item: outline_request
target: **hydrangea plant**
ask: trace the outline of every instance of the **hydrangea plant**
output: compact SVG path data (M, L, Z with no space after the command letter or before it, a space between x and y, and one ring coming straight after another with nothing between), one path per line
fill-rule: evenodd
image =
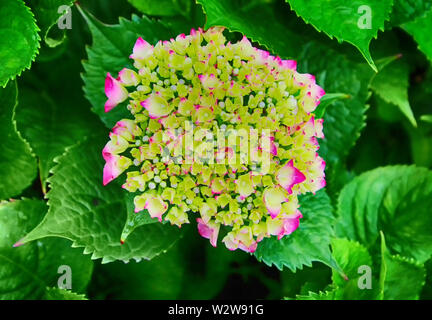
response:
M253 46L246 36L236 43L227 42L222 28L214 27L205 31L192 29L190 35L181 34L169 41L160 41L154 46L139 37L130 56L134 69L123 68L115 79L109 72L105 81L105 111L109 112L124 100L133 119L122 119L117 122L102 153L106 162L103 173L104 186L126 170L126 179L122 187L131 193L139 192L134 199L135 213L146 210L151 217L166 221L179 227L191 218L197 220L199 233L216 246L221 225L229 229L222 241L229 250L241 249L252 253L263 238L275 236L279 239L295 231L302 216L297 195L318 190L325 186L325 162L317 153L319 146L317 138L323 138L323 119L315 119L313 112L325 91L316 84L314 75L297 73L295 61L281 59Z
M11 299L250 299L259 301L266 315L280 310L266 308L265 299L432 299L432 115L430 107L432 80L432 0L235 0L128 0L106 1L40 0L0 0L0 270L0 300ZM167 302L166 307L149 302L154 311L180 315L182 303ZM220 311L257 311L252 304Z

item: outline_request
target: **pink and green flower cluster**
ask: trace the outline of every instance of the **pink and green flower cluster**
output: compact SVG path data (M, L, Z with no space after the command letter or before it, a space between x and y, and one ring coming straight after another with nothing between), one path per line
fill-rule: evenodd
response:
M314 76L296 72L296 61L282 59L252 46L246 37L236 43L226 42L222 28L211 28L206 31L193 29L189 35L182 34L169 41L160 41L154 46L139 37L131 55L134 68L121 70L116 78L108 73L105 84L105 92L108 99L104 107L107 113L125 100L132 119L121 119L112 130L109 141L103 150L103 156L106 162L102 179L105 185L126 171L123 188L136 194L134 200L135 212L146 211L152 218L167 221L180 227L192 219L197 220L198 232L215 246L219 238L231 251L238 248L253 253L262 239L273 236L280 239L296 230L301 216L297 195L308 192L315 192L325 186L324 161L316 154L319 147L317 138L323 138L323 120L314 118L313 112L325 93L315 82ZM261 132L261 138L251 135L236 135L240 132Z

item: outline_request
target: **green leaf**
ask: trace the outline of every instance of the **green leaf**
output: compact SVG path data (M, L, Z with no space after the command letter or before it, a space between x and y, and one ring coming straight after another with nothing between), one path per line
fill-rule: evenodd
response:
M62 97L55 97L59 100L55 100L48 93L49 88L42 88L37 91L33 89L23 88L20 93L20 101L17 107L16 116L17 125L19 130L31 146L39 161L39 173L43 191L46 192L46 181L49 175L49 171L54 165L53 159L63 153L66 147L74 144L78 141L98 130L103 129L103 125L98 126L97 118L88 110L86 110L87 105L75 103L77 100L72 97L60 103Z
M250 2L243 1L217 0L197 0L197 3L201 4L207 17L205 27L206 29L213 26L224 26L228 28L232 31L240 32L262 45L266 46L269 50L280 55L285 58L298 56L304 43L304 39L295 32L289 30L275 18L275 15L270 6L261 4L251 5ZM270 25L263 23L255 23L258 21L273 21Z
M59 164L52 169L53 174L48 180L51 189L47 194L49 210L43 221L20 242L24 243L48 236L55 236L67 238L73 241L73 247L83 247L86 254L92 253L92 259L103 258L103 263L119 260L127 261L131 259L151 259L169 248L179 237L179 228L157 223L149 224L136 229L124 244L120 244L120 238L126 216L126 208L123 189L117 184L113 183L104 187L102 183L102 174L104 162L101 153L103 146L106 142L106 137L89 139L72 147L67 149L64 155L53 160Z
M192 225L182 232L185 232L184 238L180 240L180 248L182 260L185 269L180 296L181 299L190 299L194 300L207 299L214 299L220 292L231 278L228 277L234 272L232 264L235 263L239 266L238 271L241 276L245 276L245 272L242 272L241 267L248 265L247 260L250 256L241 250L229 251L224 245L220 244L215 248L211 246L209 242L204 242L197 231L197 224L193 222Z
M382 99L387 103L391 103L397 106L414 127L417 127L417 123L410 105L408 98L409 76L409 66L404 62L399 60L390 64L378 73L374 78L371 84L372 90Z
M369 96L368 91L368 85L375 73L366 65L360 65L348 60L331 49L325 48L318 43L311 43L305 46L303 53L299 58L299 69L315 75L318 83L323 87L326 92L343 92L350 97L334 101L331 107L327 109L324 115L324 131L325 139L319 140L320 146L319 154L326 160L326 177L329 195L333 197L346 182L348 178L345 162L350 150L355 144L359 137L362 130L365 126L366 112L368 108L366 102Z
M377 241L379 229L383 231L386 235L389 248L391 252L398 253L403 256L413 258L422 263L429 259L432 253L432 215L430 209L432 202L432 172L424 168L412 166L388 166L369 171L357 177L344 187L339 196L337 212L336 232L338 236L358 241L368 247L372 246Z
M432 123L432 119L429 115L431 112L432 82L432 69L429 67L427 72L420 82L415 81L411 84L410 91L410 102L416 109L416 113L422 114L417 128L409 128L405 126L406 131L410 138L410 152L411 160L415 165L432 168L432 141L431 137L432 129L431 123ZM428 123L428 117L431 121ZM418 77L417 74L414 79Z
M84 91L87 98L93 106L92 110L96 113L109 128L113 127L116 122L123 118L130 117L130 113L127 109L125 103L121 104L106 114L104 110L104 105L107 99L104 93L104 85L106 76L109 71L115 78L118 72L125 67L132 67L132 62L129 58L136 40L140 36L150 43L154 44L159 40L163 40L168 39L173 36L172 32L159 22L151 20L146 17L140 18L134 14L131 21L121 18L118 25L107 25L102 23L96 19L90 14L77 6L89 26L93 39L92 46L87 48L88 60L83 62L85 72L83 76L84 82Z
M398 26L402 24L413 20L419 17L424 16L427 11L432 8L432 0L394 0L393 10L391 14L390 21L391 26Z
M432 260L428 260L425 264L424 266L426 270L426 277L425 281L426 283L423 287L420 297L421 300L431 300L432 298Z
M83 295L77 294L71 291L63 289L55 288L47 288L45 293L44 300L89 300Z
M327 93L322 97L321 102L314 112L317 119L318 118L323 118L326 111L327 107L331 105L336 101L343 99L349 99L350 95L343 93Z
M384 300L418 300L422 289L425 283L426 271L423 265L417 262L413 259L409 259L398 255L393 256L388 252L385 241L384 235L381 231L381 264L380 283L381 295Z
M36 56L38 51L40 38L38 34L39 29L36 24L32 13L22 0L5 0L0 2L0 35L0 61L3 61L0 65L0 86L4 87L10 79L15 79L16 76L21 74L22 71L29 68Z
M0 89L0 106L2 111L0 114L0 134L3 140L0 146L0 151L1 155L0 160L0 199L7 199L17 195L31 184L37 173L36 161L27 142L23 140L16 127L16 123L14 119L14 114L17 101L17 87L15 81L11 81L4 89Z
M428 123L432 123L432 115L422 115L420 118L421 120Z
M300 220L300 227L290 235L284 236L280 241L274 237L264 239L259 245L255 254L258 260L263 262L270 266L273 265L280 269L286 267L293 271L297 269L301 269L303 265L311 266L313 261L320 261L337 270L342 271L332 257L330 250L330 240L334 233L332 225L334 219L330 200L325 191L321 190L314 195L309 194L302 197L300 201L300 210L303 216Z
M0 204L0 247L0 299L40 299L45 295L47 286L57 286L58 279L63 274L58 272L58 268L63 265L67 265L72 269L71 280L72 289L77 292L84 292L91 277L93 266L91 260L81 254L80 250L70 248L70 241L63 239L43 239L25 246L16 248L12 247L15 242L34 227L43 217L47 209L46 204L39 200L19 200L11 202L4 202Z
M424 124L423 126L419 126L419 130L411 130L409 131L411 146L411 158L414 164L419 166L432 167L432 140L430 134L430 124Z
M349 151L355 143L359 136L361 131L365 125L365 113L367 109L366 102L368 95L368 84L374 73L368 69L365 70L361 65L353 63L331 50L327 50L323 52L323 48L318 44L313 43L305 47L303 55L299 59L299 69L315 75L318 83L328 92L343 92L350 97L346 99L341 99L333 102L332 108L331 106L324 115L324 131L325 139L320 141L320 154L323 155L327 162L334 163L343 162Z
M166 253L156 257L150 261L131 262L126 264L119 262L97 266L93 283L89 290L89 296L93 299L140 299L210 299L215 297L224 286L228 276L232 271L229 263L239 260L238 257L249 257L246 253L237 251L233 252L227 250L225 246L219 245L216 249L207 242L203 241L197 232L196 225L187 225L182 227L183 237Z
M306 295L298 295L296 296L296 300L341 300L343 291L341 289L335 288L337 289L331 289L328 291L320 292L318 293L310 292Z
M72 38L61 46L65 48L65 53L55 60L47 62L38 61L33 64L31 72L25 73L19 80L20 88L19 101L16 111L17 128L30 145L39 160L39 174L43 192L46 193L46 181L50 169L54 166L53 158L62 154L67 146L74 144L89 135L104 131L105 127L95 114L90 109L92 105L83 97L82 88L82 82L78 71L81 67L80 55L77 51L78 42Z
M432 62L432 39L430 36L430 30L432 30L432 9L428 13L422 17L420 17L413 21L403 24L401 27L412 36L417 43L419 48L425 55L430 62Z
M312 267L305 267L301 270L297 270L293 272L285 268L280 274L281 292L280 296L290 297L294 297L297 295L307 295L310 291L315 292L326 290L331 282L332 269L321 263L315 262Z
M127 218L122 231L120 241L125 242L128 236L137 228L143 225L154 223L158 222L157 218L151 218L151 217L146 209L137 213L133 210L135 209L134 200L135 196L139 195L139 193L131 193L127 192L125 196L126 202Z
M131 299L135 300L148 299L177 299L181 289L181 285L184 273L184 262L177 244L173 248L166 253L156 257L150 261L142 261L138 262L132 261L126 264L122 262L116 262L103 265L99 265L96 269L95 281L97 286L93 290L94 299L105 299L108 297L111 299Z
M320 0L286 0L290 5L292 9L308 23L312 24L318 31L322 31L327 34L330 38L336 37L339 41L345 41L357 47L372 68L377 71L376 67L369 52L369 46L372 38L376 38L379 30L384 31L384 23L389 17L394 0L383 0L379 1L367 0L354 0L348 2L344 0L330 0L324 2ZM362 22L364 18L365 23Z
M129 0L127 1L141 12L147 15L160 16L174 16L180 14L187 15L191 8L192 2L188 0L160 0L156 1L148 0Z
M65 30L58 28L57 24L60 18L64 13L64 12L60 10L60 7L65 6L71 6L74 0L32 0L28 3L35 15L37 23L40 28L40 33L42 37L46 44L50 47L56 47L64 41L65 37Z
M340 239L334 238L332 242L333 257L336 260L346 276L345 278L333 270L332 281L333 279L333 286L340 289L341 299L356 299L373 299L376 297L377 285L372 277L371 281L371 289L365 288L361 289L359 286L359 278L364 274L358 270L364 266L368 267L372 269L372 259L367 249L359 243L345 239Z
M399 123L407 118L402 113L400 109L396 109L394 104L386 101L379 96L375 94L371 100L370 99L371 104L376 111L376 113L380 120L389 123Z

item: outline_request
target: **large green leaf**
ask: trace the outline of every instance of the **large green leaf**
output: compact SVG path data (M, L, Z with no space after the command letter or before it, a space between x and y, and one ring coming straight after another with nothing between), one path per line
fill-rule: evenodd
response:
M411 35L412 35L414 39L417 43L420 50L424 53L428 60L432 62L432 39L430 36L430 30L432 30L432 10L429 10L425 16L420 17L413 21L403 24L401 27Z
M427 11L432 7L432 0L394 0L393 10L391 14L390 21L390 26L397 26L423 16L424 16Z
M406 258L399 255L391 255L387 250L383 235L381 232L382 237L381 248L381 267L378 281L376 271L371 274L371 288L360 288L358 283L363 281L360 277L368 276L364 271L368 266L373 272L373 266L371 257L367 249L357 242L345 239L332 239L332 246L334 257L348 278L344 278L338 273L333 270L333 284L327 287L327 291L316 293L310 292L306 295L297 295L297 300L340 300L346 299L351 300L366 299L405 300L418 299L422 288L425 282L425 267L413 259Z
M333 256L343 271L343 275L332 269L332 284L327 287L325 291L321 291L316 293L310 291L306 294L297 295L295 299L300 300L354 300L375 299L379 290L378 282L370 273L371 279L370 288L360 288L359 283L364 280L359 278L367 275L363 271L365 267L372 271L372 259L367 249L357 242L345 239L333 238L331 242Z
M367 249L357 242L344 239L332 239L332 247L333 255L346 276L345 278L333 270L332 281L333 279L333 286L340 289L341 299L373 299L376 297L378 290L378 282L370 274L371 288L360 288L359 285L359 278L364 275L362 268L371 268L368 270L372 270L372 259Z
M57 286L57 282L62 273L58 273L59 266L68 265L71 271L71 281L72 289L76 292L83 292L86 288L92 274L93 264L91 260L81 254L80 250L72 249L70 241L63 239L43 239L25 246L16 248L12 247L15 242L34 227L43 217L47 209L46 203L39 200L20 200L12 202L4 202L0 204L0 260L0 299L40 299L45 295L47 286Z
M416 127L417 123L410 105L408 98L409 76L409 66L404 62L399 60L390 64L390 65L384 68L374 78L371 84L372 90L382 99L387 103L391 103L397 106L414 127Z
M385 233L390 251L404 256L413 258L422 263L429 259L432 253L432 215L430 209L432 202L432 171L414 166L388 166L369 171L357 177L343 188L340 194L337 208L338 216L336 226L337 235L361 242L369 248L377 241L379 229Z
M22 0L3 0L0 4L0 62L0 86L5 86L10 79L14 79L18 75L24 70L30 67L38 52L40 38L38 34L39 29L36 24L32 13Z
M275 14L270 5L263 5L259 4L251 5L250 2L242 1L218 0L197 0L197 3L201 4L207 17L205 27L208 28L214 26L224 26L228 28L232 31L237 31L242 33L254 41L265 46L273 52L285 58L292 57L296 57L300 54L302 46L304 42L300 35L293 31L287 28L276 19ZM271 21L271 24L259 23L255 23L258 21Z
M366 125L366 112L369 107L366 103L369 97L368 87L375 74L367 65L353 62L329 48L325 48L319 43L314 42L305 46L303 53L299 59L299 69L315 75L319 84L328 92L344 92L348 98L335 101L326 111L324 115L324 131L325 139L319 141L320 145L319 154L326 160L326 176L328 193L333 199L343 185L349 181L350 175L346 168L346 159L350 151L357 141L361 132Z
M240 262L249 256L242 252L231 252L223 246L214 248L207 243L202 241L196 231L196 225L188 226L182 228L183 237L168 252L149 261L132 262L125 264L118 262L97 267L93 285L89 290L91 299L104 299L108 297L112 299L210 299L215 297L224 286L228 276L233 270L230 265L232 261Z
M16 82L12 80L4 89L0 89L0 134L3 140L0 146L0 199L6 199L10 197L18 195L22 190L29 186L35 177L37 171L36 160L32 154L29 145L22 138L16 128L16 123L14 119L15 108L17 103L17 91Z
M398 255L392 255L388 252L383 234L381 232L381 267L380 280L381 298L388 300L416 300L419 298L422 288L425 283L426 271L423 265L417 262L413 259L409 259Z
M102 125L98 123L98 119L90 111L85 109L87 105L79 104L77 100L72 97L64 100L59 97L56 101L48 93L49 88L43 88L39 91L28 88L23 88L20 92L20 100L16 112L16 118L18 129L29 143L39 160L39 173L44 194L46 190L46 181L49 175L49 171L54 165L54 157L61 155L64 151L66 147L74 144L78 141L98 130L103 129Z
M40 33L43 39L49 47L54 47L62 43L65 37L65 29L60 29L57 25L60 18L64 13L62 6L70 6L73 2L73 0L32 0L27 3L32 9L36 18L37 23L40 29Z
M158 223L149 224L136 229L123 245L119 242L126 215L126 208L123 189L117 184L113 183L104 187L102 181L103 161L101 151L106 137L89 139L68 149L64 155L54 160L59 164L52 169L53 175L48 180L51 189L47 194L49 210L43 221L21 241L23 243L48 236L57 236L72 239L74 247L84 247L84 253L92 253L92 259L103 258L102 262L108 262L116 260L145 259L150 259L168 249L179 237L178 228Z
M280 274L281 291L279 297L282 296L292 298L296 297L296 295L307 295L311 291L313 292L326 291L331 281L332 269L321 263L315 262L312 267L305 267L301 270L296 270L295 273L285 268Z
M328 163L333 164L341 163L346 157L360 135L361 131L365 125L365 113L367 109L366 101L368 97L368 84L373 76L373 72L367 69L362 66L352 62L330 50L323 51L323 47L315 42L305 46L302 56L299 59L299 69L315 75L319 84L328 92L343 92L349 96L349 98L335 101L331 107L327 109L324 115L324 131L325 139L320 141L320 154L325 158Z
M303 265L311 266L313 261L320 261L340 271L340 269L330 253L330 240L334 233L332 226L334 219L330 200L325 191L321 190L315 195L308 194L302 197L300 201L300 207L303 217L300 221L300 225L298 229L290 235L286 236L279 240L274 237L265 239L259 244L255 255L259 261L262 261L268 265L274 265L281 270L284 266L294 271L297 269L301 269Z
M319 31L323 31L331 38L335 37L340 41L346 41L356 46L374 70L377 70L369 51L369 45L372 39L377 37L378 30L384 30L384 23L389 17L392 8L393 0L383 0L379 1L367 0L353 0L348 2L344 0L331 0L327 1L315 0L286 0L290 5L292 9L308 23L310 23ZM361 23L363 18L370 22L365 24Z
M139 299L210 299L215 297L224 286L227 278L231 272L230 263L248 255L242 252L232 252L226 249L224 245L213 248L208 242L204 242L197 232L196 225L190 226L182 226L182 238L168 252L149 261L131 262L127 264L119 262L96 266L94 281L89 289L89 294L92 299Z
M74 144L90 134L94 134L105 130L104 125L90 109L92 105L83 97L81 80L78 71L81 67L79 49L84 50L84 43L79 43L76 39L72 39L63 45L66 52L56 59L48 62L39 61L33 64L31 72L24 74L19 81L20 89L19 100L15 116L18 130L29 143L39 161L39 173L43 192L46 193L46 180L53 165L53 158L62 154L67 146ZM73 30L75 37L78 30Z
M417 165L432 168L432 137L431 139L432 129L431 122L424 121L428 119L427 114L431 113L432 83L432 69L430 66L425 76L420 82L416 81L412 82L410 88L410 102L412 106L415 106L416 114L422 114L417 128L412 128L405 126L406 131L410 138L410 154L412 162ZM418 77L416 74L414 78Z
M187 16L190 11L191 7L193 3L191 0L160 0L156 1L146 0L128 0L128 2L136 8L143 13L147 15L160 16L173 16L177 15L182 14Z
M107 25L100 22L87 12L83 10L78 6L88 25L92 34L93 41L92 46L87 48L88 60L83 62L85 72L83 76L85 86L84 91L87 98L93 106L92 110L97 114L108 127L113 127L116 122L123 118L130 117L130 113L126 108L125 103L117 107L106 114L104 110L104 105L107 99L104 93L104 84L107 73L109 72L114 76L125 67L131 67L132 62L129 58L134 44L138 37L141 37L150 43L154 44L159 40L165 40L173 36L172 32L161 23L145 17L141 18L134 15L131 21L121 18L118 25Z
M177 299L181 290L181 285L184 274L184 262L177 244L165 254L156 257L150 261L142 261L138 262L132 261L126 264L120 261L108 264L98 266L95 271L95 288L90 288L91 293L90 297L96 299L105 299L108 297L111 299Z

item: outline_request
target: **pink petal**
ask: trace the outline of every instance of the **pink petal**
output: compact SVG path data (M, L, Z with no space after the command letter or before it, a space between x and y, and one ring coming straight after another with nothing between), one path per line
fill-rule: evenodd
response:
M102 151L103 158L107 161L107 160L110 156L115 154L119 154L123 152L128 148L129 144L127 140L126 140L122 137L113 133L110 133L110 139L107 143Z
M116 166L111 163L113 162L107 162L104 167L103 172L103 183L104 187L106 185L120 175L121 173Z
M298 228L299 224L299 219L302 218L301 212L297 210L295 214L279 219L268 220L267 222L267 226L268 234L270 235L274 235L278 237L279 241L283 236L291 234L293 232Z
M123 156L115 155L110 155L105 157L106 163L103 170L103 185L107 185L110 182L116 178L124 171L128 168L131 163L131 160Z
M228 249L232 251L236 250L239 246L239 240L234 237L234 233L233 232L229 232L223 239L222 241Z
M295 71L297 67L297 62L294 60L281 60L280 64L282 68L291 70Z
M153 52L153 46L152 46L146 41L140 37L139 37L136 42L133 49L133 54L129 56L132 59L144 59L151 55Z
M219 81L215 76L214 74L209 74L211 75L198 75L198 77L202 84L204 88L210 90L214 90L215 88L219 82Z
M264 192L263 196L263 200L268 212L269 212L271 217L274 218L279 215L280 212L282 208L282 202L288 201L285 195L280 188L267 188Z
M212 180L210 185L212 194L221 194L224 190L224 186L223 179L217 178L219 179L214 179Z
M301 212L297 210L296 214L292 217L288 217L283 219L283 227L284 231L283 234L279 234L278 237L279 241L284 235L288 235L295 231L298 227L300 223L299 219L302 218Z
M316 121L313 115L304 125L303 128L303 132L309 136L315 136L318 138L324 138L323 129L323 123L324 119L317 119Z
M314 83L315 84L310 85L308 92L310 93L313 98L318 100L322 98L325 94L325 92L323 88L322 88L318 85Z
M247 246L241 242L239 244L239 248L244 251L246 252L253 253L256 251L257 246L257 242L253 242L251 245Z
M172 108L171 108L166 100L161 97L157 95L152 95L144 101L141 102L141 104L149 113L150 118L155 119L157 119L166 116L170 114Z
M278 170L276 174L276 179L281 186L290 194L292 193L292 187L296 184L302 183L302 182L306 180L306 178L304 174L296 168L295 168L293 164L293 160L290 160L287 164Z
M122 85L119 81L115 79L108 73L106 78L105 81L105 93L108 99L105 104L105 112L109 112L111 110L120 103L126 100L128 96L128 92Z
M278 152L278 150L276 144L272 141L271 140L270 147L270 152L272 155L277 156Z
M152 218L158 218L159 222L163 221L162 220L162 216L166 211L168 207L168 206L159 195L155 197L152 197L154 196L148 198L145 203L144 208L144 209L148 210L149 213Z
M323 128L323 123L324 119L319 119L315 120L315 129L316 137L324 139Z
M212 222L206 223L200 218L197 218L199 234L203 237L210 240L210 242L213 247L216 247L217 240L219 231L220 225Z
M115 135L120 136L125 139L128 140L134 139L134 137L142 134L142 131L138 125L134 120L128 119L123 119L119 121L118 121L114 127L113 126L112 133Z
M185 39L186 37L184 33L180 34L176 37L177 42L178 41L182 39Z
M123 68L119 73L119 78L121 83L126 86L134 86L138 85L139 81L137 73L135 71L125 68Z

